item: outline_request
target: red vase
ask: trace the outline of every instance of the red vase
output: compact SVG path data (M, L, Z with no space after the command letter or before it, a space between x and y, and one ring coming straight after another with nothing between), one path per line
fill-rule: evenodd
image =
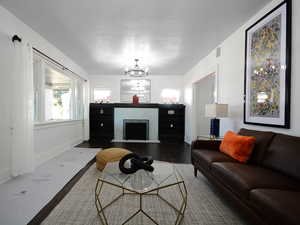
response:
M133 98L133 104L139 104L139 97L136 95L134 95Z

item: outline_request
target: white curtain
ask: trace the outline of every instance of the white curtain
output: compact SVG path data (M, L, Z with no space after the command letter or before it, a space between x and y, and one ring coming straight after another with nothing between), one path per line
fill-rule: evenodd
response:
M89 112L90 94L90 85L89 81L85 81L87 82L83 82L83 101L84 109L83 113L84 125L84 140L89 140Z
M12 72L13 46L10 35L5 34L0 32L0 80L1 78L0 85L0 183L10 177L10 173L11 141L11 123L10 125L11 117L11 111L10 107L11 97L10 95L11 91L10 83L11 83Z
M11 141L12 139L11 148L11 175L16 176L31 172L34 170L34 159L33 136L33 123L34 101L33 76L33 54L31 45L22 40L22 42L14 41L13 75L12 76L12 89L10 93L12 95L11 104L11 116L12 134Z

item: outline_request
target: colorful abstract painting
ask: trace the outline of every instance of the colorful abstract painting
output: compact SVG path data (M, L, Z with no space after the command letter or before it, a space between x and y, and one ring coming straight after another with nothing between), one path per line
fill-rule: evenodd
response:
M258 30L253 33L251 45L251 75L250 94L251 98L250 111L250 115L256 117L270 117L279 118L280 112L280 70L281 64L280 59L281 41L280 43L281 31L281 15L279 15Z
M289 128L290 112L290 94L291 42L291 4L290 0L286 0L246 30L246 54L245 77L245 96L244 123L249 124L273 126L285 128Z

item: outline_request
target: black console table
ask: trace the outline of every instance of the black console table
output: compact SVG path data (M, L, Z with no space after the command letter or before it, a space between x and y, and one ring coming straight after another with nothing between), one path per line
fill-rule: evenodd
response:
M115 103L104 103L106 104L90 103L90 142L111 141L114 137L114 109L119 107L120 108L158 108L159 112L159 123L158 125L159 129L158 134L160 142L184 142L185 124L185 106L181 104L137 104Z

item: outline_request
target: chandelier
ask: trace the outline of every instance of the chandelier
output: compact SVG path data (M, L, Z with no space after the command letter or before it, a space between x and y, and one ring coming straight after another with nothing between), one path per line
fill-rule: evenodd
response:
M128 75L132 76L133 77L143 77L148 75L149 73L149 68L141 68L138 64L139 59L135 59L135 65L134 67L125 69L125 74Z

